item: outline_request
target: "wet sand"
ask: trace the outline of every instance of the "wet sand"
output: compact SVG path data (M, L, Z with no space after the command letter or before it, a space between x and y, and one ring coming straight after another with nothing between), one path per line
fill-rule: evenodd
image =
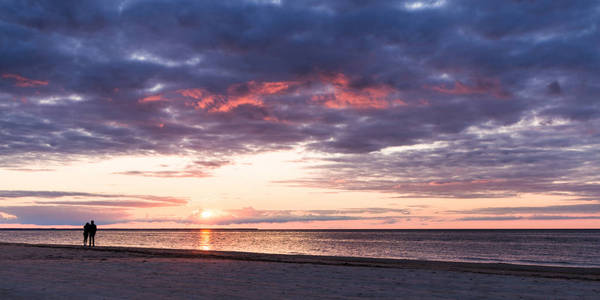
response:
M389 299L399 298L418 299L514 299L598 299L600 292L600 268L576 268L497 264L461 263L405 260L334 257L189 250L156 249L121 247L98 247L93 249L64 245L33 245L0 243L0 299L59 299L72 298L95 299L207 299L230 299L234 298L255 299L340 299L366 298Z

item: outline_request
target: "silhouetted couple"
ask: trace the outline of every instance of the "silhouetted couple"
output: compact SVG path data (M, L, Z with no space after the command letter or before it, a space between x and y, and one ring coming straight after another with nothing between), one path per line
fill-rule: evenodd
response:
M97 226L95 225L93 220L91 220L91 224L87 222L84 226L84 231L83 235L84 235L83 245L85 248L89 236L89 246L95 246L95 235L97 230Z

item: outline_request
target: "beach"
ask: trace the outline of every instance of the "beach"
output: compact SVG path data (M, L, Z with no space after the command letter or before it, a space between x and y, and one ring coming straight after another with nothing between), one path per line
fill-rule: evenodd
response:
M157 299L230 299L234 298L257 299L351 299L367 298L388 299L398 298L419 299L596 299L600 293L600 269L528 266L522 265L437 262L408 260L373 259L295 255L280 255L234 252L154 249L123 247L98 247L94 249L65 245L35 245L0 243L0 299L140 299L144 298Z

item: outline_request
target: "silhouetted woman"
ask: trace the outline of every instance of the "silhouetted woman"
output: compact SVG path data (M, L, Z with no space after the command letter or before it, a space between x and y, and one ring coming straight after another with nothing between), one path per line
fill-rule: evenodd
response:
M91 220L91 224L89 226L89 246L95 246L95 235L97 230L97 226L95 225L93 220Z
M88 236L90 232L90 224L88 223L86 223L83 228L84 229L83 234L84 239L83 240L83 245L85 248L88 238Z

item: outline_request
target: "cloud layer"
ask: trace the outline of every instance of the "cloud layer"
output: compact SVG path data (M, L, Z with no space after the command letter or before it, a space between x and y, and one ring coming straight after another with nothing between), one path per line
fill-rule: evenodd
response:
M107 224L132 221L132 210L139 209L183 206L188 203L188 199L164 196L92 193L68 191L37 191L15 190L0 190L0 223L13 223L43 225L78 225L88 219L100 219L102 223Z
M23 1L2 1L0 12L0 167L26 169L31 162L60 162L85 157L156 154L202 155L226 163L228 156L280 149L302 148L324 158L312 177L286 183L305 186L390 192L409 197L489 198L514 196L523 193L545 193L591 200L600 200L600 100L600 73L599 32L600 6L594 1L565 2L519 1L496 3L481 1L280 1L95 1L39 1L34 7ZM199 165L187 169L158 172L133 169L120 174L157 177L209 177L207 170L223 165Z
M264 223L279 224L301 222L305 223L310 222L337 221L368 221L382 224L393 224L413 218L408 209L395 209L375 207L363 208L344 208L333 210L270 210L256 209L252 207L245 207L238 209L232 209L214 212L210 211L209 215L205 218L202 213L207 211L194 210L189 216L182 218L175 217L141 220L135 221L154 222L173 222L183 224L200 224L216 226L266 224ZM421 219L428 219L431 217L415 217Z

